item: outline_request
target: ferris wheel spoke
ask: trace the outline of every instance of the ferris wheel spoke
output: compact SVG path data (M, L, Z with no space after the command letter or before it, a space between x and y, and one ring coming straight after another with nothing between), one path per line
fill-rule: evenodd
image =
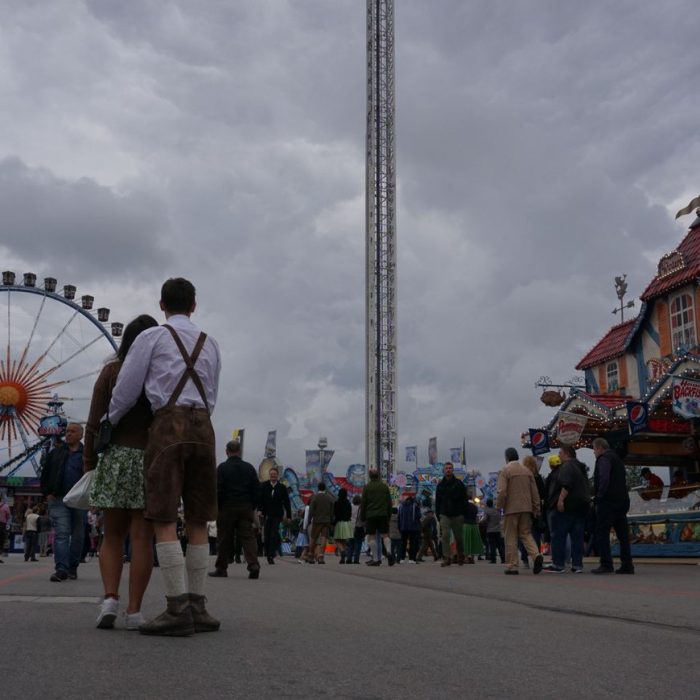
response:
M37 420L30 421L30 418L34 418L27 412L20 416L19 415L19 420L26 433L35 434L35 429L33 424Z
M46 349L31 366L29 369L31 371L35 370L43 361L56 343L64 334L79 312L76 310L70 317L66 323Z
M28 351L35 334L38 323L42 314L47 297L44 295L41 302L39 309L35 317L32 329L26 344L21 355L19 362L19 366L22 366L26 357Z
M92 340L81 347L68 357L52 367L37 375L37 380L42 380L44 379L57 370L61 368L104 337L100 334Z

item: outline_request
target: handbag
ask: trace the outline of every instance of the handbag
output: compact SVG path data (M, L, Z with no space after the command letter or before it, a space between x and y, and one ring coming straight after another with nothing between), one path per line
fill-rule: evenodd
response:
M63 498L63 502L67 507L83 510L87 510L90 506L90 492L96 474L95 470L91 470L83 474L83 475Z
M112 439L112 433L113 427L108 416L100 422L97 432L94 437L94 452L101 455L108 447Z

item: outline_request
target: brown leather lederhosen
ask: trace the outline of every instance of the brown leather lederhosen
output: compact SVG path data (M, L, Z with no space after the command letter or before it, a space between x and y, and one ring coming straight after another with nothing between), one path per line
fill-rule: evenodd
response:
M187 353L181 340L173 328L165 323L182 355L186 367L167 404L155 412L144 457L144 476L146 499L145 518L163 522L176 522L181 498L184 504L185 518L191 522L204 522L216 519L217 512L216 495L216 462L214 433L209 414L209 406L202 382L194 367L206 339L206 334L201 332L191 356ZM175 404L189 378L193 381L206 408Z

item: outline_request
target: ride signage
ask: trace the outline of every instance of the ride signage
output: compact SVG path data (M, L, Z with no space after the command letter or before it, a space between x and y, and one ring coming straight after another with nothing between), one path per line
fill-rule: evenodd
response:
M557 436L560 443L573 445L580 439L587 421L586 417L578 414L560 411L558 416L557 425Z
M688 379L678 379L674 378L672 386L672 410L677 415L687 419L700 417L700 382Z

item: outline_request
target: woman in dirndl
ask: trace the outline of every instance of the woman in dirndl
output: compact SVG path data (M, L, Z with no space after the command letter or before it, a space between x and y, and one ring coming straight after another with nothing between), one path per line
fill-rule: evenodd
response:
M463 538L464 546L464 553L467 564L475 564L474 556L482 556L484 551L483 542L477 521L478 515L478 508L472 501L467 500L465 504L464 513Z
M353 537L352 512L352 508L346 488L341 488L338 493L338 497L334 505L334 516L335 526L333 536L337 549L341 554L341 559L340 564L346 564L346 556L347 542Z
M153 569L153 526L144 519L145 496L144 491L143 457L152 418L150 404L143 393L138 401L119 422L113 430L109 446L99 457L95 452L94 443L102 418L107 415L112 394L119 372L131 346L140 333L159 324L149 315L141 315L126 325L116 357L104 366L94 386L89 415L86 425L83 457L85 471L97 469L90 495L90 507L104 512L104 536L99 554L99 565L104 587L104 598L100 605L97 621L97 628L107 629L113 627L119 608L119 587L123 564L125 539L129 534L132 557L129 570L129 599L125 614L125 625L127 630L136 630L144 621L141 611L141 603Z

